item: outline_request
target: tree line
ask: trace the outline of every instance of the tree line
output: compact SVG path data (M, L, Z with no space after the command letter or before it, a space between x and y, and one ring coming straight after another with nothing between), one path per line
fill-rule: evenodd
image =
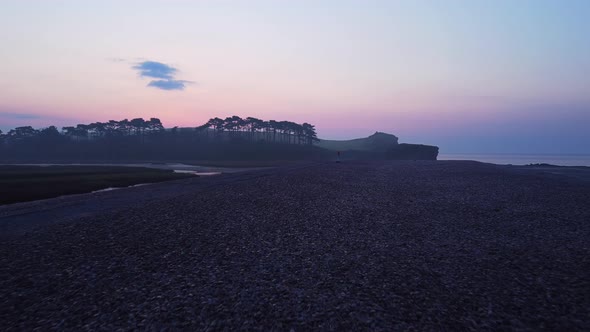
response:
M279 121L273 120L267 121L251 117L244 119L238 116L224 118L212 118L204 124L195 128L181 128L184 134L193 129L193 136L214 140L232 140L239 139L262 142L297 144L312 144L318 140L314 125L307 123L300 124L289 121ZM120 121L110 120L106 122L99 122L62 127L61 133L54 125L41 129L35 129L31 126L23 126L12 129L4 134L0 129L0 142L8 144L23 140L39 137L48 139L55 138L61 135L74 141L112 137L133 136L141 138L148 136L156 136L165 132L172 135L178 135L181 130L177 127L166 130L158 118L151 118L147 120L138 118L130 120L126 119Z
M228 133L230 137L240 137L251 140L261 140L271 142L277 142L295 144L312 144L318 140L314 125L307 123L300 124L288 121L277 121L273 120L267 121L251 117L243 119L238 116L232 116L224 119L218 118L212 118L204 124L196 128L197 131L206 133L213 132L213 136L218 136L224 132Z
M250 117L243 119L237 116L224 118L212 118L201 126L189 128L165 128L159 118L123 120L117 121L97 122L64 127L60 130L55 126L39 129L28 126L17 127L5 133L0 132L0 159L5 161L66 160L164 160L177 159L181 160L248 159L287 159L316 153L312 143L318 141L314 126L307 123L299 124L288 121L266 121Z

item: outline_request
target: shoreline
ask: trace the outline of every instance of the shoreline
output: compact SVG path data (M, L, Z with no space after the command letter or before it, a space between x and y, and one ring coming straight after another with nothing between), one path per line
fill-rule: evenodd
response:
M481 154L477 153L465 154L439 153L438 160L471 160L502 165L506 165L523 166L531 164L548 164L557 166L578 167L590 167L590 155L586 154L504 154Z

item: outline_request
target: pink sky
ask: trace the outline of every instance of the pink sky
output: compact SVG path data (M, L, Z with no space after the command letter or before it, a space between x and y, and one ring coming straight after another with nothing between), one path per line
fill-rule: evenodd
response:
M552 152L590 152L588 145L579 142L590 138L580 123L590 119L590 48L585 31L590 31L588 2L571 0L567 6L557 1L496 1L492 3L461 1L442 4L436 1L325 1L320 4L312 1L124 1L8 1L0 13L0 40L4 41L0 55L0 129L6 130L19 125L56 126L137 117L159 117L166 126L195 127L210 118L234 115L314 123L323 138L353 138L381 131L397 134L401 140L440 145L444 152L478 151L478 141L483 150L499 152L511 151L510 144L496 144L492 150L487 142L504 138L520 141L519 149ZM148 61L157 62L169 69L164 79L154 72L143 75L137 66Z

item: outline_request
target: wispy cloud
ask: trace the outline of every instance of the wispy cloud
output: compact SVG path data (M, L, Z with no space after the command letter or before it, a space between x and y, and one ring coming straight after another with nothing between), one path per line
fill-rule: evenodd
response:
M173 67L159 62L151 61L145 61L140 63L133 67L133 69L139 70L140 76L145 77L157 78L170 80L173 79L174 74L179 70Z
M148 86L158 88L164 90L182 90L185 88L186 84L191 82L180 80L152 80L148 85Z
M150 81L147 86L165 90L184 90L186 86L191 81L180 80L176 80L174 76L178 73L178 69L166 64L154 61L142 61L131 68L138 71L141 77L154 78L159 79Z
M41 116L36 114L27 113L23 113L9 112L0 111L0 118L4 118L19 119L37 119L41 118Z
M108 58L105 60L117 63L122 62L126 62L127 60L123 58L114 57Z

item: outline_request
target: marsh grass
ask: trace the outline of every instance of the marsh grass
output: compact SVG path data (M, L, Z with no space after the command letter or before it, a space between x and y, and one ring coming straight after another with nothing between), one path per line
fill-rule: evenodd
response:
M0 166L0 204L6 204L37 200L72 194L86 193L111 187L124 187L144 183L151 183L193 177L195 175L175 173L171 170L164 170L135 167L101 166Z

